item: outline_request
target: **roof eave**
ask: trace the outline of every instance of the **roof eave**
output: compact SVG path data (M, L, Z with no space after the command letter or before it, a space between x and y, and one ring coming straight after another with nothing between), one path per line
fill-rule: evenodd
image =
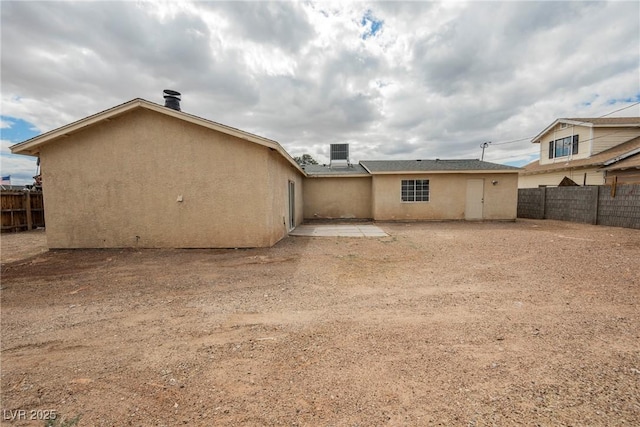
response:
M39 152L39 147L59 138L66 137L79 130L88 126L107 120L141 106L144 101L138 98L104 111L68 124L9 147L13 154L20 154L33 156L37 156Z
M518 173L521 169L499 169L493 170L489 169L481 170L450 170L428 170L386 171L369 171L373 175L380 175L421 174L450 174L454 173L465 174L484 174L491 173L489 174L498 173L502 174L513 173Z
M304 175L307 175L297 162L288 154L280 144L275 141L265 138L183 112L171 109L145 100L137 98L128 102L77 121L45 133L10 147L11 153L33 156L38 156L41 146L71 134L89 126L108 120L137 108L145 108L201 126L217 131L276 150L281 155L297 170Z
M602 166L603 162L595 162L590 164L580 165L566 165L561 167L545 169L533 171L528 171L525 169L520 170L519 173L521 175L532 175L548 173L571 170L576 170L594 168L598 168Z
M310 178L362 178L366 178L371 176L372 175L364 173L354 174L313 174L307 173L307 177Z
M556 120L550 125L537 135L530 141L533 143L540 143L540 140L552 129L557 125L561 123L564 123L575 126L581 126L589 128L603 128L601 127L610 128L639 127L640 127L640 124L634 123L595 123L588 121L583 121L561 118Z
M573 120L565 119L561 118L557 119L531 140L532 143L540 143L541 138L557 125L561 123L572 124L570 125L578 126L593 127L593 123L585 122L580 122Z

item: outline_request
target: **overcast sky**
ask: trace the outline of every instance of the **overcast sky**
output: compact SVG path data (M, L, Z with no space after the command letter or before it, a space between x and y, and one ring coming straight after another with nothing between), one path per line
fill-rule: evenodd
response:
M559 117L597 117L629 106L611 116L640 116L640 2L626 2L276 2L35 2L1 1L2 175L12 174L13 183L30 183L36 167L32 159L7 155L10 145L138 97L163 104L162 89L181 91L183 111L279 141L293 157L307 152L321 162L328 162L329 143L350 143L352 161L389 159L480 158L482 142L493 141L484 154L487 161L521 165L537 158L538 147L529 140Z

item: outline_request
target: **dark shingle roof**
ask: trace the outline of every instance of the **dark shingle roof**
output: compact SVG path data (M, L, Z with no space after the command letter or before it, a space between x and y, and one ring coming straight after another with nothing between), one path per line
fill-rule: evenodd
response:
M516 171L520 168L505 165L486 162L475 159L445 160L435 159L437 160L392 160L362 161L359 163L372 173L379 172L401 172L456 171L499 171L511 170Z
M302 166L303 170L310 176L314 176L329 175L333 176L348 175L369 175L367 171L359 164L353 164L347 167L335 167L331 168L327 166L323 165L310 165L312 164Z

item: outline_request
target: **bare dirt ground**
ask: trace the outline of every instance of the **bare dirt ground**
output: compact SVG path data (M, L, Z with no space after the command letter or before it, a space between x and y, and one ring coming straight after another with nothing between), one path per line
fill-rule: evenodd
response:
M515 223L445 223L378 224L391 236L383 238L287 238L270 249L232 250L100 250L54 251L7 263L2 263L1 386L3 425L43 425L43 421L6 420L17 411L55 411L59 420L80 416L79 426L271 425L394 426L443 425L574 425L605 426L640 425L640 231L552 221L519 221Z

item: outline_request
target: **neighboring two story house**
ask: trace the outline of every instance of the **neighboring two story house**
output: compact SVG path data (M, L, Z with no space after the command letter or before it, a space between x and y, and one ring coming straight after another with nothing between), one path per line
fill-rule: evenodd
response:
M640 117L625 117L623 118L562 118L555 121L532 139L532 143L540 145L540 159L525 166L519 173L518 188L532 188L542 186L558 186L561 182L580 185L603 185L607 179L607 174L616 169L615 164L626 160L628 164L633 157L633 164L636 164L640 150Z

